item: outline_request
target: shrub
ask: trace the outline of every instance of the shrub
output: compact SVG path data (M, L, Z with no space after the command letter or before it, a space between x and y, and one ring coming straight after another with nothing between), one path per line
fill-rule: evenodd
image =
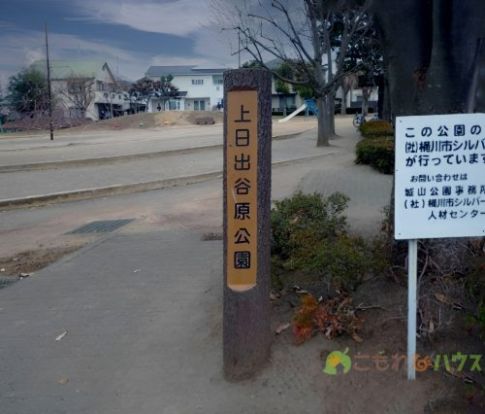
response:
M366 138L359 142L356 147L356 164L365 164L370 165L377 170L386 174L392 174L394 171L394 140L389 137L382 137L378 138Z
M344 194L335 193L326 198L318 194L306 195L300 192L291 197L276 202L271 214L272 232L272 253L273 287L280 288L285 284L282 278L281 273L290 271L304 281L309 277L329 283L333 286L345 290L352 290L356 288L371 267L369 251L365 242L360 238L348 235L346 228L346 219L343 213L347 205L348 199Z
M369 138L394 136L394 130L392 124L386 121L382 120L371 120L361 125L359 129L361 134L365 138Z
M328 239L334 239L337 235L345 232L346 219L342 214L347 205L348 197L339 193L335 193L326 198L316 193L307 195L299 192L290 197L276 202L271 214L272 236L272 253L277 255L284 260L300 260L307 255L312 255L309 251L315 249L315 244Z
M215 124L215 122L214 118L209 116L204 116L206 117L198 117L195 119L195 123L198 125L211 125Z
M485 340L485 238L472 240L469 244L467 263L469 263L469 271L466 279L466 283L473 305L476 305L476 311L473 312L472 319L475 325L477 325L481 338Z
M350 290L355 290L362 281L364 276L371 267L372 260L369 254L367 246L363 239L359 237L350 236L345 234L324 245L319 250L312 264L313 269L322 275L326 275L332 280L335 287L339 289Z

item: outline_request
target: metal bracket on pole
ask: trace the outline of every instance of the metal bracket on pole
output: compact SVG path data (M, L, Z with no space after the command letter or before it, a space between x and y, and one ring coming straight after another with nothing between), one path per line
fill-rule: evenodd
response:
M416 346L416 326L417 304L417 240L408 240L408 321L407 344L407 364L408 380L414 380L416 376L415 368Z

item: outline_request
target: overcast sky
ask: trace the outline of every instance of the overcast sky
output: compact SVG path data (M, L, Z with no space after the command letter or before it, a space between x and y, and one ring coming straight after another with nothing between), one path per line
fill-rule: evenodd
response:
M229 35L210 28L213 17L207 0L0 0L0 84L5 88L9 76L38 59L44 59L44 40L43 29L45 21L49 26L50 53L52 59L90 59L108 61L114 72L131 80L139 79L150 65L166 65L193 64L205 66L237 66L237 56L231 56L231 46L228 40Z

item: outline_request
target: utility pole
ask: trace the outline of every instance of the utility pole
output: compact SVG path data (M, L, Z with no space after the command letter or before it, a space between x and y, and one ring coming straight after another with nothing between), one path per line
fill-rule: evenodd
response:
M241 68L241 36L239 30L238 33L238 68Z
M48 34L47 23L45 23L45 35L46 57L47 80L48 94L48 102L49 120L50 140L54 140L54 133L52 117L52 93L51 89L50 66L49 53L48 38Z

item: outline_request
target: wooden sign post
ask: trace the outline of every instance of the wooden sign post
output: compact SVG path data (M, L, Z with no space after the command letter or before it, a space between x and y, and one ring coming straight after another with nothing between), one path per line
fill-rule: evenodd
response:
M260 69L239 69L226 72L224 76L224 200L224 285L223 346L224 372L227 379L235 380L249 377L259 369L268 358L271 344L269 296L270 284L270 263L271 147L271 75L268 71Z

